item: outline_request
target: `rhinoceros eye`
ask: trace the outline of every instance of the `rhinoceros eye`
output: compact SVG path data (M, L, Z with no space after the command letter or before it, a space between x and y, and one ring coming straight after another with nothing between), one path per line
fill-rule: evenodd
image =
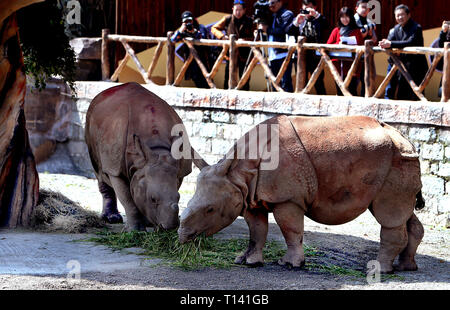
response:
M209 207L207 210L207 213L211 213L215 210L214 209L213 207Z

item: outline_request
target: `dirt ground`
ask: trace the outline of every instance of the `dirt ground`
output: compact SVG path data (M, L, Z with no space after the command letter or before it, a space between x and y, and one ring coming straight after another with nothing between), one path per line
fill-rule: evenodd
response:
M237 266L226 270L209 268L197 271L185 271L175 268L161 265L159 260L137 255L140 249L127 249L119 252L93 243L72 241L89 238L88 234L39 233L25 230L0 230L0 290L11 289L48 289L55 290L80 289L84 290L123 289L133 289L168 290L177 289L200 290L291 290L314 289L363 290L386 289L390 290L415 289L450 289L450 233L447 228L425 225L425 236L419 248L416 258L419 270L415 272L398 272L396 277L383 280L379 283L369 284L365 278L307 270L289 270L267 261L264 267L250 268ZM306 218L304 240L307 245L316 247L324 256L310 258L309 262L324 264L332 264L340 267L366 272L368 261L376 259L379 243L379 226L370 213L366 212L355 220L345 225L333 226L321 225ZM77 176L46 174L41 174L41 187L59 191L70 198L78 201L87 209L100 211L101 201L95 180ZM218 234L225 238L248 238L248 230L245 221L239 217L233 224ZM277 225L271 217L269 235L270 239L283 240ZM182 197L181 206L185 206L186 200L190 197ZM77 270L79 270L80 279L76 279ZM427 216L419 214L419 218Z

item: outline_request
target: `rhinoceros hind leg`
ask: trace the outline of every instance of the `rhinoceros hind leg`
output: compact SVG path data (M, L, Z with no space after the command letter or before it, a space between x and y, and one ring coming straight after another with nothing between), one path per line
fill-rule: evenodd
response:
M277 223L278 224L287 244L287 253L278 262L279 265L287 266L291 268L301 268L305 262L303 246L304 220L304 212L301 207L293 203L284 203L282 204L277 204L273 211L274 216Z
M415 257L416 251L422 239L424 234L424 230L423 226L414 213L407 222L408 242L406 248L400 253L399 260L399 264L395 268L396 270L403 271L415 271L418 269L417 265L415 261Z
M377 260L380 264L381 269L380 272L384 274L388 274L393 273L394 269L393 267L393 263L395 259L405 248L408 242L408 235L406 227L406 224L405 224L395 228L382 227L380 237L380 248Z
M235 259L235 263L245 265L252 267L258 267L263 266L264 262L263 257L262 250L266 241L268 230L268 215L267 211L260 211L260 209L255 210L248 210L245 212L244 217L248 225L250 234L250 238L248 247L245 253L239 256Z
M101 218L110 224L123 223L123 219L118 211L117 206L117 200L116 195L114 191L110 186L103 182L99 182L99 190L102 195L103 199L103 207L102 211Z

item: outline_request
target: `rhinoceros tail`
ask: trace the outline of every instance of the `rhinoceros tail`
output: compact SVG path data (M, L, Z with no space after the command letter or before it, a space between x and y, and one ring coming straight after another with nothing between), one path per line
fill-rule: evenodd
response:
M425 206L425 200L423 198L422 193L420 190L416 196L416 201L415 210L420 210L424 208Z

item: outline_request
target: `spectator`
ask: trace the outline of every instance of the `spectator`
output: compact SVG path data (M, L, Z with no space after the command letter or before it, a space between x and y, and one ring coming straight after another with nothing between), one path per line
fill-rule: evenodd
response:
M289 34L296 37L301 36L305 37L307 43L325 43L327 38L326 33L330 27L325 17L317 11L317 4L315 0L303 0L303 4L302 9L309 12L309 14L298 14L296 18L294 18L292 25L289 30ZM318 65L320 58L316 54L314 50L306 50L306 69L307 81L308 79L308 74L314 72ZM325 95L326 93L324 82L325 71L322 71L315 84L316 93L319 95Z
M215 37L219 39L228 40L231 35L235 34L238 39L249 40L253 40L253 19L247 16L246 13L245 2L241 0L234 0L232 14L224 17L210 29ZM239 74L241 77L244 72L246 64L250 51L250 49L246 47L242 47L238 49L238 60ZM225 79L224 88L227 89L229 81L229 63L227 60L225 72ZM250 79L243 88L245 90L249 90Z
M438 46L441 48L443 48L446 42L450 42L450 35L449 26L450 28L449 22L445 21L444 21L442 25L442 30L440 33L440 35L438 41ZM443 60L442 58L437 67L438 70L442 71L443 69ZM439 88L438 96L441 97L442 97L442 80L441 80Z
M294 14L283 6L282 0L270 0L270 9L273 14L273 19L269 26L262 24L258 25L258 28L261 29L267 33L269 42L286 42L286 37L294 19ZM268 56L269 63L272 73L277 76L286 57L287 57L288 53L286 49L278 48L268 48L269 55ZM281 88L287 92L293 92L292 75L292 63L290 63L281 80Z
M377 41L376 30L376 26L375 22L368 18L368 14L370 13L369 0L358 0L356 4L356 8L355 19L358 26L361 30L363 38L366 40L372 40L375 44ZM359 79L361 83L361 96L364 97L365 95L365 76L364 63L361 63L361 73Z
M410 46L423 46L424 44L423 34L421 25L413 21L408 6L402 4L395 8L395 17L398 24L393 28L390 31L387 39L380 41L379 46L385 49L394 48L404 48ZM407 80L398 71L386 89L385 96L386 99L410 100L418 100L418 98L412 90ZM399 57L405 66L414 81L418 85L420 85L428 69L428 64L425 55L412 55L404 54ZM393 65L393 61L389 59L388 73L390 71ZM398 89L397 96L395 95Z
M182 23L181 27L171 36L171 41L175 43L181 41L185 38L192 38L198 40L203 38L208 39L208 32L205 26L198 23L191 12L186 11L181 15ZM185 75L186 80L192 79L194 82L197 88L210 88L196 61L194 60L190 65ZM195 48L201 60L207 69L210 69L208 54L209 56L209 51L208 47L202 46L196 46ZM181 53L185 61L187 60L190 54L188 46L185 43L182 48Z
M355 37L357 45L362 45L364 41L360 30L357 25L354 17L353 10L347 7L344 7L340 10L339 15L338 26L333 30L326 44L348 44L343 38ZM342 79L345 79L352 64L354 60L338 59L332 59L335 66L340 73ZM349 86L349 91L352 95L356 96L357 94L358 78L361 72L361 66L358 66L358 69L352 78L351 82ZM339 87L337 87L337 91L338 95L343 95Z

